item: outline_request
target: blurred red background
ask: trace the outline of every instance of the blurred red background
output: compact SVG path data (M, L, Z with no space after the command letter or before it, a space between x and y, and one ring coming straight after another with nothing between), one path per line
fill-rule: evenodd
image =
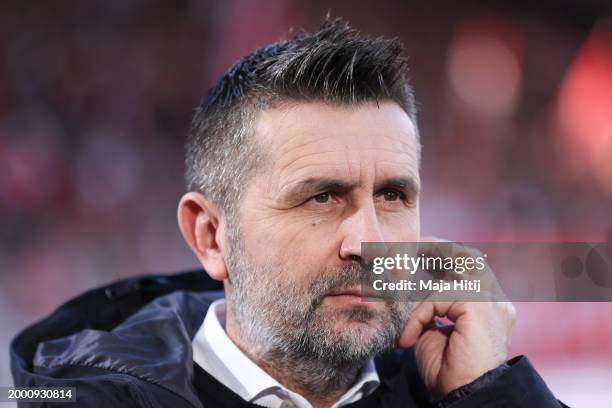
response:
M423 142L422 232L460 241L612 241L612 3L603 0L525 1L502 2L446 1L413 2L386 0L360 2L276 0L270 1L146 1L98 2L0 2L0 316L3 326L0 336L0 385L10 385L7 344L15 332L79 292L122 277L142 273L169 273L198 266L181 238L175 220L175 208L183 189L183 147L191 113L214 80L237 58L266 43L290 36L289 27L315 29L327 12L345 18L366 34L400 38L405 45L420 110L419 124ZM527 354L559 397L572 406L612 406L612 303L523 303L517 305L519 316L512 347L513 353Z

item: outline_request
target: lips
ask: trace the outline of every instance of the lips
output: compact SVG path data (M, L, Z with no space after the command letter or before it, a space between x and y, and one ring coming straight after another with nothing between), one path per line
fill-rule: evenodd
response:
M354 286L356 287L342 288L338 288L331 291L328 295L329 296L353 296L360 297L362 296L362 292L360 287L358 286Z
M350 286L352 287L337 288L328 293L325 297L336 298L340 298L344 297L344 299L349 300L349 299L353 302L358 301L361 305L364 301L367 305L367 303L378 303L385 298L378 293L369 293L362 291L361 286Z

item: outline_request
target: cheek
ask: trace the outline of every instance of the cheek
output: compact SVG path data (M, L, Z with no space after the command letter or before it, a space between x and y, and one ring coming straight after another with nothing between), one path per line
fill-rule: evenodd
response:
M330 264L338 257L339 247L334 236L327 233L321 233L323 228L318 226L308 226L305 230L295 238L292 245L286 248L286 253L290 255L294 261L295 267L300 270L300 274L311 275L318 275Z
M306 222L296 220L284 219L283 222L269 223L245 223L243 233L246 250L252 260L258 264L268 264L283 270L290 280L295 281L306 279L320 274L338 253L337 227L328 222L313 219Z
M281 251L289 273L294 275L292 279L309 282L322 274L331 265L337 264L339 255L339 243L335 233L337 228L333 228L325 223L315 223L314 226L312 222L305 225Z
M275 243L285 248L290 252L301 252L313 254L318 254L325 253L329 248L337 239L338 228L341 222L338 217L322 216L310 214L307 217L302 214L294 214L284 218L282 223L279 222L275 231L276 236L274 239Z
M385 241L390 242L414 242L419 240L420 234L420 219L418 206L408 213L397 214L396 216L388 217L382 224Z

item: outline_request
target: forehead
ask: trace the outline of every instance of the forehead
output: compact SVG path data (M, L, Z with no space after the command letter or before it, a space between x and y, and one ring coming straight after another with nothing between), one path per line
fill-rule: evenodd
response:
M323 173L352 173L355 177L368 168L375 173L385 172L406 173L416 179L418 175L418 142L415 127L407 114L394 102L372 102L353 106L340 106L321 103L302 103L264 111L258 116L255 127L255 136L266 151L268 166L280 181L288 177L309 176L317 177L329 175L338 176L342 174L319 174Z

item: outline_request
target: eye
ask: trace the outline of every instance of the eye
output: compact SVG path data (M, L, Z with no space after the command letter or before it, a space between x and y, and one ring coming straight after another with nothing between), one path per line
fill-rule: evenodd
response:
M327 191L312 196L307 200L303 204L303 208L308 210L320 212L323 211L332 211L337 208L342 203L342 199L335 192L331 191Z
M393 190L386 190L383 192L383 196L386 202L387 201L395 201L402 200L404 199L403 194L397 191Z
M399 211L404 209L413 207L413 203L412 199L407 196L404 192L396 189L390 188L380 190L375 197L375 201L383 208L390 211Z
M313 200L318 203L323 204L329 202L329 201L331 198L331 197L330 193L326 192L313 197Z

